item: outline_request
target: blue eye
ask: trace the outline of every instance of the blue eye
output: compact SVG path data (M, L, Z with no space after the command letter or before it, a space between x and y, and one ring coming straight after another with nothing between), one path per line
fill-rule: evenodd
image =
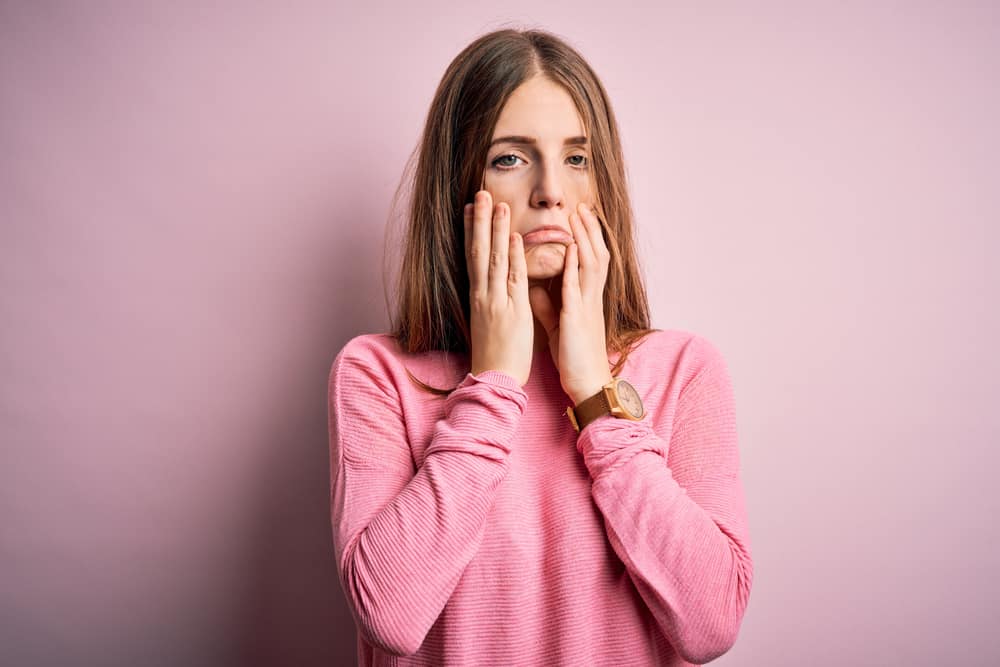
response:
M522 159L513 154L505 154L507 155L502 155L493 160L492 165L501 169L510 169L514 167L513 163L502 166L498 164L501 160L508 158L513 158L516 160Z
M509 158L516 160L521 160L521 158L514 154L504 154L494 159L490 164L494 167L501 170L512 170L517 164L505 163L500 165L500 162ZM580 158L582 161L571 163L575 166L582 169L586 169L588 160L586 156L582 155L574 155L567 158L571 160L575 158Z

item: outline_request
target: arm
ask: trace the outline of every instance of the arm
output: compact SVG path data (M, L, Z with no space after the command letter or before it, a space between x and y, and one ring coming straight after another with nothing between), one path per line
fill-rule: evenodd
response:
M466 375L457 389L444 399L444 418L436 423L423 465L415 471L398 395L377 358L365 349L355 354L339 353L330 372L329 397L331 508L335 552L341 584L360 631L369 643L397 656L416 653L481 544L486 517L493 504L496 490L506 474L511 440L528 399L514 378L495 370Z
M700 369L680 392L669 444L652 429L651 416L636 422L605 415L587 425L579 435L577 445L593 478L592 495L603 515L609 540L665 636L685 660L701 665L725 653L735 641L749 597L753 571L743 490L740 478L734 398L730 377L722 357L712 344L704 340Z

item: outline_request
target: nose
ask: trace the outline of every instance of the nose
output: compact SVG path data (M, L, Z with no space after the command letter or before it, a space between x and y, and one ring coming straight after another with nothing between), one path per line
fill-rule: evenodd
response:
M531 206L543 208L565 207L564 189L560 179L560 174L558 166L545 161L538 172L537 181L533 186L531 197Z

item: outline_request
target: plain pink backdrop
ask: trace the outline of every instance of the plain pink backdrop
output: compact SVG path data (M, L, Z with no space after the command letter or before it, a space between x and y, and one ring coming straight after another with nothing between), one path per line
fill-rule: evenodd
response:
M445 66L474 37L498 27L538 27L555 31L581 50L605 82L621 124L654 326L695 330L719 344L733 373L755 567L751 601L738 642L718 665L997 664L1000 530L996 466L1000 463L998 270L1000 9L993 3L694 3L636 10L624 3L518 1L496 5L383 3L183 3L4 3L0 8L0 341L0 663L7 665L328 665L354 662L354 627L337 582L329 524L325 385L333 356L352 335L386 328L380 255L390 201Z

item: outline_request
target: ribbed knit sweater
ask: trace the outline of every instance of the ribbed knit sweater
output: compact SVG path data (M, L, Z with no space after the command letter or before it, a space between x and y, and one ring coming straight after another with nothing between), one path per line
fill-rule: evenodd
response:
M360 665L523 665L624 666L704 664L726 652L735 642L750 595L753 570L738 452L734 394L727 366L718 348L705 337L681 330L655 330L632 351L617 376L627 379L641 395L647 415L639 422L602 415L577 434L564 411L570 404L548 350L533 354L530 378L523 387L510 375L493 369L471 375L468 354L445 352L406 354L388 334L362 334L348 341L334 359L329 378L331 512L335 558L344 595L356 623ZM458 387L446 397L424 392L409 380L406 370L437 388Z

